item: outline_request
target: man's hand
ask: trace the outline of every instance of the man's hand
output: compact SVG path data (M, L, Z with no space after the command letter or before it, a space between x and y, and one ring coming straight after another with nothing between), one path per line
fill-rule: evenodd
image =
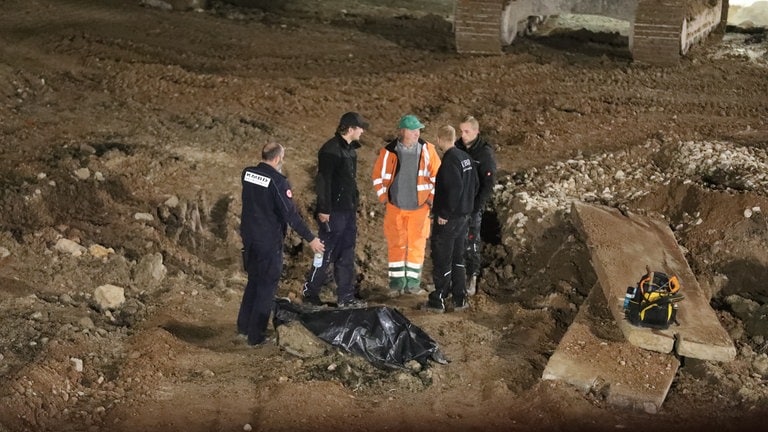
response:
M322 223L326 223L329 222L330 218L330 215L328 214L318 213L318 221Z
M315 237L309 244L311 248L314 253L324 253L325 249L325 247L323 243L320 239L319 237Z
M445 225L448 221L448 220L441 217L438 217L437 221L439 225Z

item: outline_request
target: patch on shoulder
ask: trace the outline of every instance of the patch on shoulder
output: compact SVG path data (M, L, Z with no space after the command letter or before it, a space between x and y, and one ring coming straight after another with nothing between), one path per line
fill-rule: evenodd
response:
M271 181L269 177L248 171L244 176L244 181L264 187L268 187Z
M286 191L286 195L288 198L292 198L292 193L291 189L287 189Z

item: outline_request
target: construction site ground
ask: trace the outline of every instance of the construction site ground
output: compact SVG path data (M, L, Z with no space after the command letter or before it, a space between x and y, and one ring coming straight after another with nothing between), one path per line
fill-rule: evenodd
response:
M768 174L768 47L763 30L712 37L669 69L631 63L626 34L563 28L517 40L497 57L458 56L454 51L450 1L379 2L360 0L261 2L262 9L212 2L206 10L166 10L147 0L6 0L0 24L0 431L53 430L59 431L504 430L740 430L762 426L768 404L768 283ZM372 123L359 151L359 233L356 256L361 295L371 304L396 307L437 341L450 364L430 364L426 370L382 370L337 349L301 359L273 343L255 349L236 336L235 320L245 281L240 255L240 172L258 161L263 144L272 140L286 145L286 170L302 213L311 218L317 148L334 133L339 116L350 109L363 113ZM594 358L606 369L651 384L680 362L665 399L656 413L614 405L598 386L590 392L557 380L542 380L543 370L598 279L570 210L574 200L623 209L668 223L700 286L737 349L734 361L719 362L680 357L669 363L622 357L639 350L625 349L614 357L597 342ZM396 133L397 119L411 112L427 124L422 137L435 141L437 128L473 114L496 149L500 181L484 219L484 272L469 312L437 314L416 309L424 296L388 297L381 210L368 178L379 147ZM308 247L292 232L286 239L284 272L279 295L296 299L312 258ZM613 315L600 306L576 322L605 344L624 341ZM124 288L126 301L108 312L95 307L94 291L105 284ZM626 285L635 284L650 263L642 262ZM422 282L429 289L429 258ZM334 300L331 285L322 297Z

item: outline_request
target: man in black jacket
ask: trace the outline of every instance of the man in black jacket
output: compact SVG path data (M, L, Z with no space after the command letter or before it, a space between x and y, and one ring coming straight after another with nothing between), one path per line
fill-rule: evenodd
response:
M431 243L431 256L433 267L433 281L436 289L428 295L427 310L440 313L446 310L444 300L451 295L455 312L468 308L466 297L466 272L464 262L464 247L468 231L468 219L474 208L478 187L478 179L475 164L467 153L457 148L454 144L456 136L454 128L450 126L444 126L438 130L438 147L444 151L441 165L437 173L435 184L435 195L432 208L433 220Z
M275 294L277 290L283 267L283 243L288 224L307 242L315 253L322 253L324 249L320 239L311 232L297 211L292 199L293 195L289 182L281 172L284 159L284 148L278 143L269 143L262 149L262 162L254 167L246 167L241 174L242 190L242 207L240 231L243 243L243 261L248 277L237 319L237 328L239 333L246 336L250 345L260 345L266 342L266 332Z
M321 266L311 268L303 290L303 300L305 304L317 306L322 305L319 294L327 278L328 265L333 264L334 278L337 285L337 296L338 306L344 308L366 307L366 303L355 298L355 248L357 231L356 212L359 200L359 194L356 182L357 162L356 149L360 147L359 138L370 125L359 113L349 112L341 116L335 135L322 146L318 153L318 170L316 178L316 187L317 201L316 208L320 237L325 245L325 251Z
M473 116L466 116L460 124L461 138L455 142L456 147L468 153L476 163L479 182L479 190L469 222L469 226L465 257L467 274L469 278L467 285L467 294L471 296L476 293L477 278L479 274L481 265L481 229L482 215L487 202L492 194L496 179L497 166L492 146L479 134L479 123Z

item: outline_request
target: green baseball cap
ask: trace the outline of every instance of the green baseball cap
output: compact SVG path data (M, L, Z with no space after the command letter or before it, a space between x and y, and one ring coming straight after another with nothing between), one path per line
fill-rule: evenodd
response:
M421 123L415 115L404 115L400 120L398 124L398 129L405 129L412 130L421 129L425 127L425 125Z

